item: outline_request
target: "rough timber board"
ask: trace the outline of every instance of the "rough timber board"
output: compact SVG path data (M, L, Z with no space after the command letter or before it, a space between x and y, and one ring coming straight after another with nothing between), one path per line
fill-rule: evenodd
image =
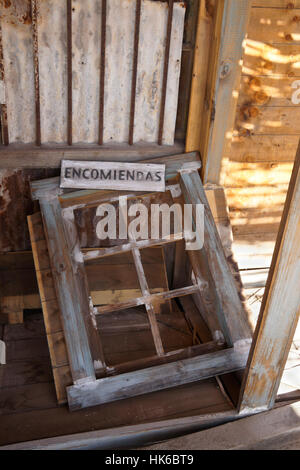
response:
M66 387L72 383L69 362L65 342L56 292L52 296L43 298L42 305L44 320L54 379L57 399L60 404L65 403L67 399L66 394ZM40 294L46 292L43 280L43 276L39 275L40 270L50 270L50 261L44 233L42 225L42 218L40 213L28 217L28 222L30 235L32 242L32 249L37 276ZM59 369L62 365L62 370Z
M72 63L72 104L74 116L72 131L73 143L84 142L89 143L98 142L99 102L99 77L100 61L101 33L101 19L102 0L77 0L72 2L72 52L73 56Z
M299 282L300 272L299 241L300 219L300 146L299 146L284 209L265 292L246 371L240 399L240 411L270 409L274 404L282 374L292 342L299 316L299 309L300 301L299 290L295 289Z
M199 357L183 360L178 363L170 364L166 364L114 377L101 379L67 387L68 401L71 410L76 410L97 405L116 400L120 400L138 395L168 388L215 376L221 373L226 373L236 371L244 368L247 360L249 349L249 345L245 344L237 349L233 348L204 355Z

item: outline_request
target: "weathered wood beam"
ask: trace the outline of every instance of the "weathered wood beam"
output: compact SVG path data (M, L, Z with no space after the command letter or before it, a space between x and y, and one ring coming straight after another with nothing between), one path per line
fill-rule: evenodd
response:
M141 249L146 248L172 243L181 239L183 239L183 233L179 233L181 234L177 234L171 235L166 239L142 240L125 244L97 250L91 250L84 252L83 257L84 261L89 261L94 259L98 259L114 255L128 252L135 248Z
M83 160L119 161L130 162L140 161L153 158L167 156L172 156L180 154L184 151L184 147L182 143L176 143L173 145L166 145L160 146L156 144L147 144L121 145L117 144L108 146L106 145L101 146L91 145L81 146L83 145L63 146L47 146L37 147L30 145L18 145L0 146L1 158L1 168L60 168L62 159Z
M106 370L106 374L109 376L130 372L139 369L143 369L148 367L152 367L173 362L195 357L213 352L226 349L224 344L223 344L212 341L209 342L192 346L187 347L183 349L171 351L166 353L162 356L152 356L130 361L116 365L108 367Z
M57 197L49 200L45 199L39 200L51 263L53 272L57 295L59 301L61 312L63 312L63 323L66 342L67 344L73 381L75 382L85 379L95 380L95 375L94 366L90 351L90 347L85 323L84 323L82 307L78 293L81 285L76 284L76 278L73 273L72 262L66 237L62 215L60 206Z
M240 411L244 413L250 410L258 410L270 409L274 404L276 396L299 317L300 309L300 292L299 287L300 271L300 146L299 146L294 167L272 261L268 280L254 337L240 398Z
M186 359L176 363L166 364L149 368L112 377L105 378L72 386L67 388L68 400L70 410L76 410L109 402L124 399L131 397L177 386L212 377L216 375L232 372L244 368L246 363L249 351L249 346L240 344L234 348L219 351L192 358Z
M182 288L171 290L173 291L166 291L158 293L148 295L148 298L142 297L134 298L127 301L112 305L108 305L97 307L98 314L104 314L118 311L146 304L146 302L164 301L172 299L172 298L181 297L193 294L199 290L199 286L188 286Z
M241 72L242 45L247 29L251 4L250 0L218 0L215 6L212 38L209 56L208 70L206 80L205 97L203 101L202 78L199 71L202 66L206 67L207 56L203 49L207 47L207 41L210 37L210 32L206 17L207 13L200 9L198 26L199 44L195 51L195 67L190 102L190 114L187 138L186 149L200 151L203 163L202 175L204 183L219 183L222 158L226 142L231 140L230 134L233 127ZM197 113L199 126L196 125ZM203 114L199 120L199 112ZM202 40L204 33L206 41Z

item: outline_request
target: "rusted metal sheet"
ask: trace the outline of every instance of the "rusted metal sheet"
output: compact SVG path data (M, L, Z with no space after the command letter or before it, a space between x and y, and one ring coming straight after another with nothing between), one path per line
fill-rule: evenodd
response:
M31 248L27 225L27 215L32 214L35 208L34 204L31 199L29 181L57 175L59 170L46 170L42 169L20 170L0 170L0 252L30 250Z
M39 1L38 6L38 32L39 54L40 86L41 114L42 142L57 143L67 143L68 104L67 97L68 93L67 72L67 2L60 0L49 0L47 1Z
M7 114L9 137L9 142L22 142L27 143L35 141L35 90L33 52L33 45L31 19L31 8L29 0L24 1L10 0L10 1L0 1L0 8L2 32L3 55L7 108Z

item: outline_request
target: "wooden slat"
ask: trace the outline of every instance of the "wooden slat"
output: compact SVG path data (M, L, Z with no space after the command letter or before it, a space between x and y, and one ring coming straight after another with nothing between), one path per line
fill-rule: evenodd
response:
M270 409L274 404L277 392L299 317L300 294L296 287L299 283L300 275L300 252L299 245L300 223L300 146L299 146L288 192L284 212L282 218L265 292L250 354L240 400L240 411Z
M125 253L130 251L134 248L139 249L154 247L154 246L168 244L174 242L174 241L183 239L183 232L178 234L170 235L167 239L147 240L143 240L135 242L131 242L127 244L96 250L89 251L83 254L83 259L86 261L97 259L99 259L110 256Z
M78 297L82 286L76 285L72 269L72 261L70 258L69 249L64 230L64 225L60 207L56 198L50 201L40 200L40 204L51 263L54 274L54 279L56 286L57 295L63 316L64 330L70 361L73 379L74 382L84 378L95 378L94 366L92 360L88 338L82 314L84 309L90 310L88 305L82 306Z
M140 285L143 296L145 300L145 305L147 312L150 325L155 346L158 356L163 356L164 350L155 314L157 313L157 308L149 298L150 298L150 293L143 266L141 260L141 256L138 248L133 248L132 253Z
M232 346L232 341L230 333L228 329L225 317L212 275L209 268L207 254L204 248L201 250L189 251L188 254L193 270L195 276L194 283L198 288L198 293L193 296L194 302L198 306L202 316L206 322L212 334L213 340L219 341L225 340L228 346Z
M68 43L67 20L67 0L50 0L46 2L39 2L38 9L38 22L37 20L39 51L39 69L41 109L41 117L42 143L68 143L68 95L68 74L67 47Z
M204 247L207 253L209 267L213 277L217 292L221 302L222 308L230 333L233 343L238 340L251 337L251 331L246 318L246 314L241 303L233 277L225 256L220 238L212 215L199 174L195 171L181 174L181 185L186 203L192 203L194 209L196 204L203 204L205 208L204 219Z
M161 356L152 356L139 359L124 363L119 364L115 366L110 367L107 372L109 376L114 375L131 372L132 371L169 363L194 357L217 351L224 348L224 345L211 341L204 344L201 344L184 348L184 349L172 351Z
M164 57L164 63L162 83L162 88L160 110L159 121L158 140L158 144L162 146L163 140L164 122L165 112L166 98L168 79L168 75L170 55L170 47L172 30L173 14L174 4L174 0L168 0L168 14L166 35Z
M185 359L180 362L180 374L178 370L178 364L166 364L116 376L102 379L92 382L87 382L81 385L69 387L67 388L69 408L73 410L101 404L130 397L180 385L207 378L223 373L230 372L244 368L247 360L249 350L248 346L235 351L234 348L206 354L195 358Z
M103 314L133 307L140 305L144 305L148 302L162 301L167 300L178 297L189 295L198 291L199 290L198 286L189 286L183 288L175 289L171 291L167 291L148 295L147 298L143 297L133 298L128 300L128 301L117 304L104 306L102 307L97 307L98 313Z
M101 10L102 0L72 0L72 49L73 59L72 68L73 72L72 77L73 125L72 135L74 144L82 142L91 143L98 143L99 123L99 76L101 49Z
M138 66L136 104L136 115L134 133L134 142L144 141L149 142L157 142L159 127L160 105L161 105L166 33L168 14L168 3L143 1L141 11L140 44L140 50ZM166 108L169 112L165 114L164 125L163 144L170 145L174 144L174 137L176 120L182 44L184 26L185 6L182 2L174 2L170 52L168 84L166 98Z

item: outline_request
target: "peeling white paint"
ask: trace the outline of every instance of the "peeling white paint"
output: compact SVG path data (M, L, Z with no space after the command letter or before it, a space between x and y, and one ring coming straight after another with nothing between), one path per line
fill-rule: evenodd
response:
M3 80L0 80L0 104L5 104L6 102L5 88L5 84Z
M223 333L219 330L217 330L213 332L213 337L214 341L215 341L219 344L224 344L225 341Z
M0 340L0 364L5 365L6 363L6 345L4 341Z
M172 185L166 186L166 191L170 191L173 198L177 198L181 196L182 194L181 188L180 184L174 184L176 185Z
M89 383L93 384L92 383L96 382L95 378L91 376L87 377L85 377L74 381L74 385L78 386L78 387L89 384Z

